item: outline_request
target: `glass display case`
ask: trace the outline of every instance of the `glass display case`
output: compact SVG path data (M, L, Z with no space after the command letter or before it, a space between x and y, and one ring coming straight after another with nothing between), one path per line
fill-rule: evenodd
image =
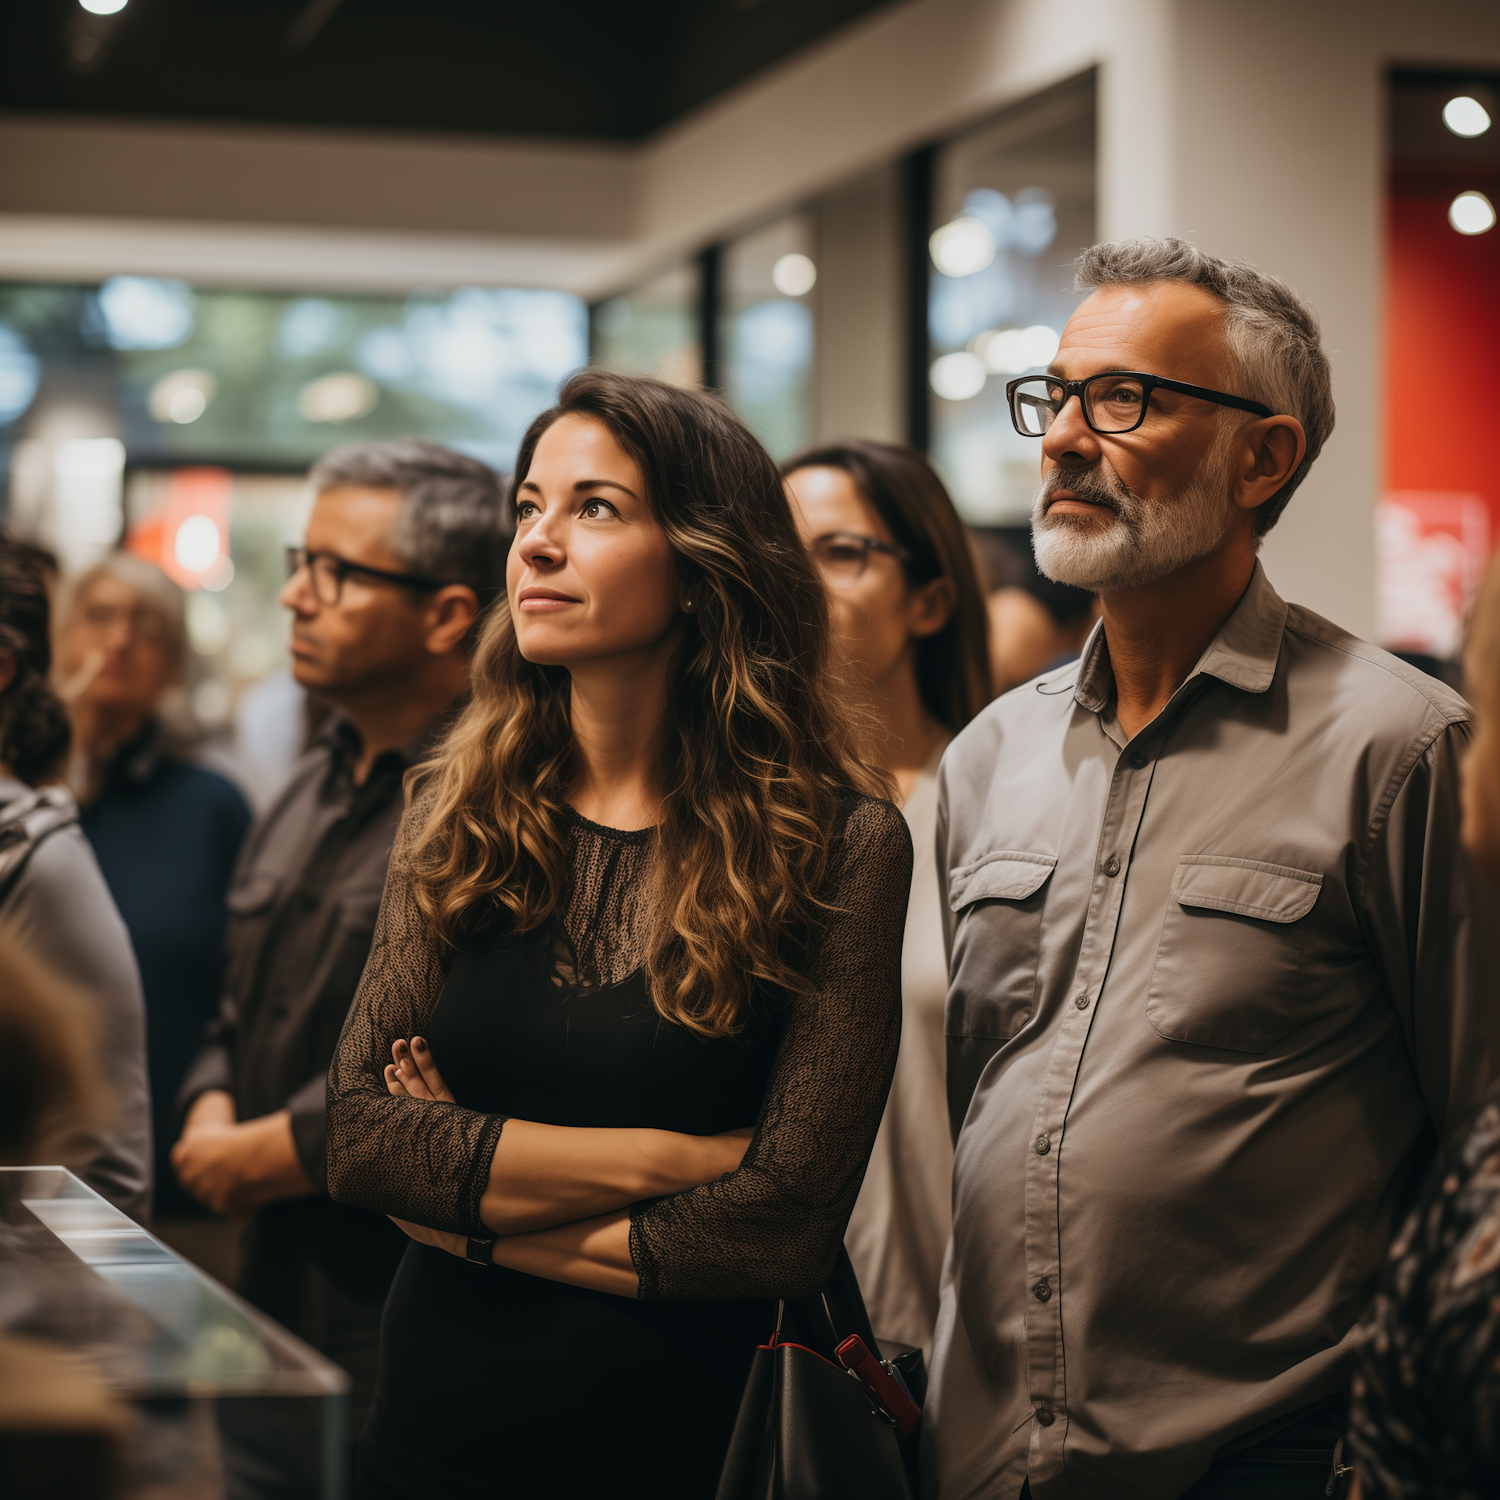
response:
M328 1500L343 1500L349 1489L347 1416L349 1381L344 1372L173 1252L62 1167L0 1168L0 1337L42 1342L88 1372L125 1407L118 1493L136 1500L207 1500L224 1495L218 1419L224 1403L316 1403L323 1430L322 1474L311 1478Z

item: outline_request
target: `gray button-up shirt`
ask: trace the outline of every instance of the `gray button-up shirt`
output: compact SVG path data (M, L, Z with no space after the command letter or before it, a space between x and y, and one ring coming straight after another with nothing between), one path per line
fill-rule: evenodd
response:
M1277 596L1259 566L1238 606L1162 714L1128 743L1113 713L1113 679L1102 627L1078 662L998 699L959 736L943 761L937 850L950 943L949 1092L957 1136L954 1238L936 1340L923 1495L1013 1500L1028 1475L1035 1500L1177 1496L1224 1450L1242 1446L1345 1384L1350 1335L1403 1204L1443 1134L1475 1107L1496 1072L1497 1036L1486 1015L1499 974L1492 912L1458 844L1457 761L1469 736L1467 705L1445 687Z

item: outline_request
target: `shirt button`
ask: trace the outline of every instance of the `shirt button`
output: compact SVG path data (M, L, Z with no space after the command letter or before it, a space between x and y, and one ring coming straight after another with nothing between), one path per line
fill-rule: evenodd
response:
M1034 1295L1040 1302L1046 1302L1053 1292L1047 1279L1043 1278L1032 1289Z
M1048 1153L1050 1149L1050 1139L1046 1134L1038 1136L1034 1144L1034 1150L1039 1155L1044 1155Z
M1036 1419L1041 1426L1051 1426L1055 1420L1055 1414L1049 1406L1043 1405L1036 1408Z
M1081 994L1076 998L1075 1003L1076 1007L1080 1010L1086 1010L1091 1002L1087 994Z
M1105 871L1106 875L1112 878L1118 875L1121 867L1120 859L1115 855L1111 855L1105 865Z
M1128 765L1133 769L1142 769L1147 763L1147 756L1138 750L1130 753L1128 757Z

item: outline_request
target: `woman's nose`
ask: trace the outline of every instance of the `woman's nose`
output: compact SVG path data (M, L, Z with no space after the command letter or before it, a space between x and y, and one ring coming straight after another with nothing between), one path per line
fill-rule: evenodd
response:
M560 565L564 559L564 551L554 526L550 525L544 516L535 522L519 537L517 544L518 554L525 565L544 569Z

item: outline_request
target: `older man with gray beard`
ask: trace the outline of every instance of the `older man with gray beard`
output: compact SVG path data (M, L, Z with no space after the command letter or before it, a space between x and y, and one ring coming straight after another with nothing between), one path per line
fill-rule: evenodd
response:
M1283 283L1174 239L1096 245L1077 264L1081 303L1047 374L1010 383L1011 419L1042 451L1034 530L1038 565L1052 578L1099 592L1103 617L1078 661L999 698L955 740L942 763L938 845L949 931L949 1097L956 1138L954 1235L939 1317L924 1455L924 1495L950 1500L1321 1497L1343 1492L1342 1405L1353 1328L1398 1216L1437 1147L1474 1107L1496 1071L1496 1036L1482 1014L1499 978L1494 934L1458 840L1457 762L1469 737L1469 709L1454 693L1275 593L1256 554L1333 427L1330 374L1313 313Z

